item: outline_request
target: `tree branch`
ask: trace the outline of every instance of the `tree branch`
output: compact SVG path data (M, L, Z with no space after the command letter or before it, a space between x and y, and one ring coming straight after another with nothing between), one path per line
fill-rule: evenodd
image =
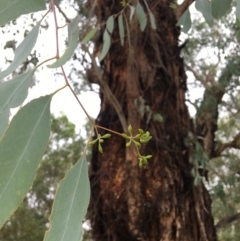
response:
M238 143L240 140L240 133L238 133L231 142L224 143L219 145L219 146L216 150L213 155L213 157L219 157L224 150L228 148L233 148L240 149L240 143Z
M194 69L185 63L186 70L191 71L194 76L196 80L200 81L203 86L207 89L208 87L206 81L204 81L204 79L199 75L198 74Z
M179 20L180 18L186 10L194 1L195 0L184 0L182 4L178 5L175 10L176 19Z
M116 97L112 92L107 83L103 80L102 81L102 76L98 67L96 61L94 57L85 46L82 46L84 50L88 53L91 59L93 67L97 77L98 84L101 86L104 93L109 101L112 105L116 112L118 116L122 126L124 132L127 133L127 122L125 117L121 106L118 101Z
M239 219L240 219L240 212L236 214L233 214L235 215L225 217L218 222L215 226L217 230L218 230L225 227L226 226L231 223Z

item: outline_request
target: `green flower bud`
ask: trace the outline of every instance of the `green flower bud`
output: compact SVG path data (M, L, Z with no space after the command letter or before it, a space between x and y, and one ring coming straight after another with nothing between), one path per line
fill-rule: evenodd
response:
M128 131L131 135L132 133L132 126L130 125L129 124Z
M127 139L129 139L129 136L124 133L120 134L123 135L121 136Z
M101 153L103 153L103 150L101 144L99 142L98 147L98 151Z
M98 139L91 141L87 144L91 145L94 145L97 141Z
M131 144L131 139L127 144L126 142L126 147L129 147Z
M138 142L134 140L133 139L134 144L139 147L140 146L142 145Z
M111 134L107 133L109 134L106 134L100 138L106 138L104 139L109 138L111 137Z

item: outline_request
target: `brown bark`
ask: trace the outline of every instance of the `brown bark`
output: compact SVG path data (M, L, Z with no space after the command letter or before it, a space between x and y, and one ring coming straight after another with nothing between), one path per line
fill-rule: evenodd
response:
M154 155L148 164L141 169L138 165L138 159L134 148L126 149L124 139L119 136L113 136L103 143L104 154L100 154L94 146L92 158L90 177L92 192L89 214L91 221L94 240L129 241L141 240L154 241L158 240L165 241L215 241L216 237L211 210L211 202L208 192L202 183L195 187L193 183L193 178L190 173L192 167L189 161L189 152L184 141L191 129L190 120L185 102L186 80L183 61L180 57L180 49L178 45L179 30L176 26L176 19L173 10L169 7L170 1L163 0L159 1L147 1L155 17L157 26L157 31L152 30L149 25L144 32L140 31L137 21L133 20L130 26L130 43L125 38L125 45L121 46L117 29L112 36L112 43L109 53L102 62L103 74L102 79L109 87L121 106L127 122L133 126L133 133L136 133L138 128L149 130L153 137L151 141L141 149L142 153ZM115 109L101 87L101 109L96 124L122 133L122 127ZM110 1L98 0L95 12L100 23L105 22L110 15L118 13L122 8L119 1L115 0ZM160 123L154 119L154 114L161 114L165 122ZM139 108L142 100L144 100L145 112ZM150 113L153 117L147 122ZM101 47L99 41L96 46ZM150 108L148 112L146 106Z

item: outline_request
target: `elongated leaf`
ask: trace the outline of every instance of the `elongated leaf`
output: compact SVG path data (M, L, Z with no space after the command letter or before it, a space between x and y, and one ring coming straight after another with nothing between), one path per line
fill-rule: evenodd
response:
M109 50L111 42L111 39L109 34L107 30L104 31L103 40L103 46L101 54L99 58L99 61L103 60L107 54Z
M179 26L183 26L181 30L182 30L182 32L186 33L190 30L191 26L191 18L189 9L187 9L180 18L177 24Z
M44 0L8 0L10 1L5 0L1 0L0 3L0 26L1 26L12 20L13 20L19 17L20 15L30 13L39 11L47 9L46 8L46 1Z
M135 7L134 6L130 6L129 4L130 10L130 16L129 17L131 23L131 21L135 11Z
M240 0L237 0L236 14L238 19L240 20Z
M152 29L156 29L155 17L154 16L152 12L149 12L150 21Z
M93 38L97 31L97 28L93 28L83 39L81 42L83 44L85 44Z
M28 91L28 88L31 82L32 77L34 70L28 72L18 76L6 82L1 83L0 86L0 139L1 139L8 125L9 109L12 108L19 106L26 99Z
M23 63L31 52L36 43L39 31L40 26L40 22L38 22L38 23L31 31L27 36L16 49L14 59L13 61L7 69L1 72L0 73L0 79L1 79L12 73L15 70Z
M124 33L125 35L124 31L123 18L122 14L121 13L118 17L119 32L121 44L123 47L124 43Z
M144 31L147 25L147 17L141 4L138 1L136 8L136 12L140 26L141 31Z
M114 28L114 19L112 15L108 18L107 22L106 27L107 25L107 31L108 29L109 33L112 33Z
M9 109L7 105L5 108L1 110L0 117L0 139L2 138L5 131L8 125L9 117Z
M231 4L232 0L211 0L211 11L212 15L215 19L219 19L224 16L229 9Z
M54 63L50 65L47 66L50 68L57 68L63 65L70 59L74 52L78 44L79 32L78 24L79 22L79 15L76 15L78 16L74 19L72 21L68 26L68 46L64 53L62 57L60 58Z
M80 241L83 232L82 227L82 222L86 214L88 206L90 195L90 186L88 176L88 170L86 158L84 155L74 166L67 174L65 178L63 179L59 188L56 195L53 205L53 209L52 213L50 217L50 229L46 232L45 236L44 241Z
M205 19L209 26L213 26L213 22L214 20L211 13L211 6L209 1L207 0L197 0L195 5L197 10L200 11Z
M39 163L43 155L49 138L50 130L50 103L52 96L49 95L32 101L22 108L14 117L9 127L0 143L0 219L0 228L16 209L21 202L31 186Z

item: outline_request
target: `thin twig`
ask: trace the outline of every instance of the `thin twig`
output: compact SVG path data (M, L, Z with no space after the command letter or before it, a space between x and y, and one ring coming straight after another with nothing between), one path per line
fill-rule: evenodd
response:
M185 65L186 69L191 72L192 72L192 73L194 76L196 80L200 81L200 82L207 90L208 87L206 81L204 81L204 79L199 75L198 74L193 68L186 64Z
M64 70L62 66L61 67L61 68L65 81L66 84L69 88L79 104L89 120L91 122L92 126L95 126L95 124L92 119L89 115L88 113L79 99L73 89L69 83Z
M54 0L51 0L51 2L54 18L55 28L56 44L56 57L59 58L59 44L58 31L57 16L56 18L55 4Z
M95 69L98 76L99 82L100 83L107 94L107 96L112 103L118 115L122 125L124 132L127 132L127 123L122 111L121 107L116 98L112 93L109 87L105 82L101 80L101 75L98 70L97 64L96 64L95 60L90 53L89 54L92 59L93 64ZM96 125L86 110L74 91L69 82L64 69L61 65L61 68L65 82L65 86L56 91L58 91L66 87L67 86L70 90L79 104L82 109L89 120L93 128L98 132L97 128L100 128L108 131L118 135L122 135L121 134L106 128ZM59 27L57 21L55 6L54 0L51 0L51 7L53 11L54 17L55 26L56 42L56 57L47 60L42 63L41 64L55 58L59 58L59 44L58 31ZM95 4L97 1L95 0ZM93 12L94 8L92 8Z
M71 21L62 10L59 5L59 4L54 5L57 7L59 11L63 16L68 24L69 23L71 22Z

